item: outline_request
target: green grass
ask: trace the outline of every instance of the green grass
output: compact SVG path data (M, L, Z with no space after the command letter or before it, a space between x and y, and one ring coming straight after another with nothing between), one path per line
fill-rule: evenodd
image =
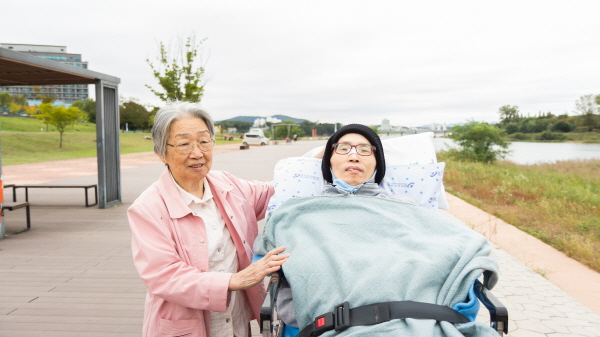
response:
M576 132L560 133L556 132L556 134L564 135L566 139L562 140L540 141L542 140L537 140L541 133L527 133L523 134L519 133L508 135L508 139L511 141L526 142L565 142L588 143L600 143L600 132ZM517 134L524 138L516 138L512 136Z
M587 143L600 143L600 133L598 132L587 132L579 133L572 132L568 133L564 133L567 139L565 140L569 141Z
M96 126L92 123L79 123L73 128L69 126L63 136L63 148L59 148L59 133L51 126L49 132L45 132L45 125L36 119L12 117L0 117L0 135L2 143L2 165L14 165L50 161L83 158L96 156ZM149 137L150 133L135 132L137 133L120 133L120 150L122 154L153 151L153 141L144 137ZM217 139L217 145L225 144L240 143L239 139L228 141Z
M444 181L448 191L526 232L538 238L595 270L600 272L600 186L600 160L562 161L551 164L519 165L504 160L493 165L454 161L441 156L441 160L446 162Z
M2 159L3 165L12 165L32 163L47 161L63 160L90 157L96 157L96 134L89 132L73 132L69 133L65 132L63 136L63 148L58 149L59 141L59 132L9 132L3 131L1 135L2 139ZM120 133L121 154L152 151L152 141L144 138L149 133Z
M46 132L46 125L41 121L34 118L22 117L0 117L0 130L3 131L32 132ZM74 127L68 126L65 131L65 133L78 132L87 132L96 133L96 125L92 123L77 123ZM55 127L48 125L48 131L58 131Z

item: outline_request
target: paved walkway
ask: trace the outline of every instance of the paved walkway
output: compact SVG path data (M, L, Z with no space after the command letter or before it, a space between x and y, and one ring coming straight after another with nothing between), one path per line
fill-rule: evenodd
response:
M81 194L68 190L37 190L29 196L32 204L32 231L14 235L10 234L25 226L24 215L20 210L6 213L5 220L8 237L0 242L0 336L83 336L140 336L145 289L132 264L126 209L141 192L160 175L164 167L152 154L123 155L122 164L123 204L104 210L84 207ZM509 309L510 321L510 336L600 336L600 317L528 266L498 247L492 254L501 266L501 279L494 292ZM252 148L246 151L233 151L217 154L214 159L213 170L225 169L242 178L248 179L271 180L273 166L280 158L301 154L318 143L300 142L295 144ZM80 160L76 169L69 161L4 167L4 183L44 182L58 180L65 183L96 183L96 159ZM454 209L470 206L460 200L451 200ZM581 288L585 289L589 280L583 279L579 282ZM477 221L467 220L467 224L476 227ZM254 335L258 336L257 327L254 323ZM456 214L462 219L465 214Z

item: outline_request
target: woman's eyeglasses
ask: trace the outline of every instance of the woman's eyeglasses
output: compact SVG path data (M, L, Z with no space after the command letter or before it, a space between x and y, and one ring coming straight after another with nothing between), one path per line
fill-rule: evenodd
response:
M355 151L358 155L365 156L370 156L376 149L376 147L369 144L363 144L353 145L346 143L333 143L333 149L337 154L344 155L350 154L350 153L354 147Z
M175 150L177 152L184 155L190 154L193 150L196 145L201 152L207 152L212 150L215 144L214 138L209 140L202 140L199 142L190 142L186 141L179 143L175 145L169 144L166 145L172 146Z

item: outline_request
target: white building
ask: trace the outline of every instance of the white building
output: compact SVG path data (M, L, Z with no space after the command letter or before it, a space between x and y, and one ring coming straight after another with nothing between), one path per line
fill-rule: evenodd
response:
M391 131L390 123L388 119L383 119L381 125L380 131L384 132L387 131Z
M266 117L266 122L275 123L281 123L282 121L283 120L273 117Z
M56 102L63 102L69 104L75 101L89 99L88 85L75 84L73 85L59 85L35 86L24 86L0 87L0 92L7 92L13 95L24 95L27 100L34 104L38 104L39 99L37 95L50 96L55 96ZM40 45L14 44L1 43L0 48L3 48L66 64L71 66L88 69L88 62L82 60L82 54L67 53L67 46Z
M272 123L281 123L282 121L283 120L273 117L268 117L264 118L260 117L261 118L256 118L253 123L253 127L258 128L265 127L267 122Z
M256 118L253 123L253 127L257 128L260 127L264 127L266 124L266 119L264 118Z

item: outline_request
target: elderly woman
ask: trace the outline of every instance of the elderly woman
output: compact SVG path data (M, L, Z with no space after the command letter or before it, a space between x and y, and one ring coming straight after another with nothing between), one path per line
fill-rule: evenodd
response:
M382 143L376 133L364 125L350 124L339 129L328 141L323 153L322 174L327 183L321 196L292 198L277 207L269 216L264 231L254 245L257 255L279 245L285 245L291 256L282 269L286 277L277 298L279 316L291 329L286 328L284 336L293 336L294 326L300 337L333 336L495 336L493 329L473 322L479 305L471 291L474 280L484 271L488 271L485 282L493 287L497 265L488 255L491 249L486 239L466 226L415 204L410 199L387 195L378 186L386 172Z
M134 263L147 289L144 319L143 336L207 336L248 337L250 320L258 317L265 292L262 281L267 274L277 270L286 261L288 254L279 255L285 247L274 248L259 261L251 264L253 242L258 232L257 221L264 217L268 200L273 193L273 187L267 183L241 180L226 172L210 172L213 158L214 128L211 117L195 103L171 102L157 112L152 133L155 152L166 165L166 169L157 181L141 194L127 211L132 232L132 247Z

